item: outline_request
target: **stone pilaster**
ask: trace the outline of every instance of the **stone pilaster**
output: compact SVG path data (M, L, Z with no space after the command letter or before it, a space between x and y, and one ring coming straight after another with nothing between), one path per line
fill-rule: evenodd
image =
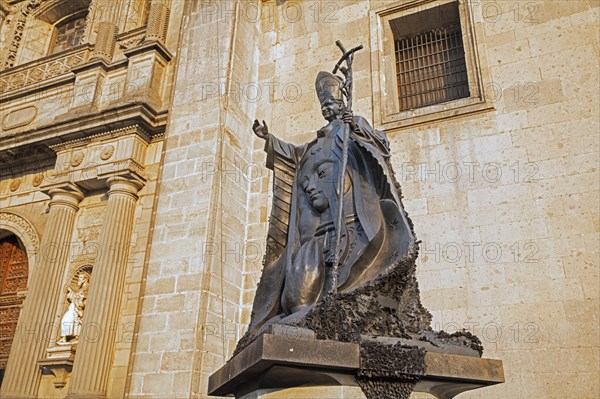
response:
M94 273L89 290L85 314L82 329L94 329L94 340L80 338L75 359L70 386L67 398L105 398L110 371L113 360L115 337L128 258L128 252L131 236L137 193L143 184L139 179L118 176L109 178L108 202L102 231L100 237L99 256L94 266Z
M166 38L167 29L169 17L169 10L163 1L152 1L150 6L148 19L146 33L146 41L154 40L164 42Z
M21 312L16 334L12 346L0 394L1 398L36 398L41 376L41 372L37 362L45 355L56 314L56 308L66 265L68 261L69 247L75 217L79 203L84 195L74 184L68 184L60 187L51 188L48 192L51 197L47 226L42 238L38 263L34 266L28 293Z
M104 60L109 63L112 62L116 42L117 26L113 22L105 21L98 24L98 31L95 45L91 59L99 58Z

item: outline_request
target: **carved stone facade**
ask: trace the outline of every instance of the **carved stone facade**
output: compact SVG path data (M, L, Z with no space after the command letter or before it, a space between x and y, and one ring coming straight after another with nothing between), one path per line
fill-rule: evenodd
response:
M265 120L273 133L294 145L310 141L323 124L318 101L312 87L317 72L333 65L339 56L334 41L366 46L354 59L354 111L388 134L394 170L421 246L417 272L423 304L433 313L433 328L451 333L464 328L482 338L486 357L503 359L507 382L463 397L598 397L599 204L598 199L598 3L586 0L509 2L458 0L457 5L470 96L418 109L399 111L394 46L399 26L410 26L422 13L454 0L235 1L121 0L0 0L0 240L16 236L28 256L27 285L0 391L0 397L88 398L197 398L206 396L208 376L230 358L249 321L267 234L271 184L261 144L252 134L253 119ZM67 350L60 349L60 322L69 304L65 292L77 270L93 268L79 340ZM86 15L83 39L64 51L50 54L55 27L70 17ZM262 394L266 397L361 397L355 388L308 388Z
M155 198L175 64L170 50L176 50L183 8L163 1L154 6L147 1L28 0L2 2L2 69L0 73L1 160L0 181L0 238L15 236L25 249L28 260L28 279L16 331L8 339L13 342L8 362L4 367L0 397L123 397L127 391L127 371L132 352L151 226L150 221ZM74 16L86 15L86 33L82 41L54 54L50 53L55 27ZM171 11L161 20L163 36L146 37L145 14L157 6ZM136 38L125 48L115 44ZM89 276L83 284L77 284L77 276Z

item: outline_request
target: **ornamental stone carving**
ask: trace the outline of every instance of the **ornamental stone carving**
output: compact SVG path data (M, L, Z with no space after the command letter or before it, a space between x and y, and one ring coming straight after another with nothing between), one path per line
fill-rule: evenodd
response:
M101 150L100 158L103 160L107 160L111 158L114 153L114 151L115 149L113 145L107 144L109 145L105 145Z
M44 178L43 173L36 173L33 178L32 184L34 187L38 187L43 182Z
M18 178L16 178L12 180L9 186L10 191L13 192L17 191L19 189L21 182L22 181Z
M17 12L18 16L16 18L15 28L14 28L12 40L7 49L7 55L3 65L3 69L14 67L18 50L23 40L23 35L28 18L30 14L42 4L46 0L31 0L31 1L22 3L22 4Z
M84 153L81 151L77 151L73 153L71 157L70 164L71 166L76 167L80 165L83 161L84 157Z
M38 236L31 224L25 219L17 214L6 212L0 212L0 230L8 230L16 234L23 243L28 253L29 263L30 266L34 264L34 256L39 252L39 241Z
M38 83L42 82L51 78L65 74L71 71L72 68L87 61L90 49L86 48L75 53L68 54L63 57L39 64L35 66L4 75L0 79L0 92L8 92Z

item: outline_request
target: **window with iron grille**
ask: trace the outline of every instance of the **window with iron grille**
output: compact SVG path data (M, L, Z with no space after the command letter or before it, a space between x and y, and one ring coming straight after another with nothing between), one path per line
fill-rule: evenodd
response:
M401 21L393 21L392 26L394 33L396 67L399 107L400 111L424 107L470 96L460 22L457 3L450 3L445 5L411 15Z

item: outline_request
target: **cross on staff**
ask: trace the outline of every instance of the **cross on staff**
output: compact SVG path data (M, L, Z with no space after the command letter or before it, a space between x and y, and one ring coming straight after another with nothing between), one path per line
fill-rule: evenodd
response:
M341 242L341 233L343 217L343 202L345 174L348 160L348 151L350 135L350 127L347 123L344 127L344 134L342 146L342 163L339 170L338 185L336 191L338 202L338 212L335 224L335 247L331 278L331 284L329 288L329 294L333 294L337 293ZM347 52L340 40L336 40L336 44L342 52L342 56L333 69L333 74L336 74L339 69L345 77L342 92L346 98L346 107L347 111L351 112L352 104L352 65L354 53L364 47L362 45L356 46ZM345 67L341 64L345 62Z

